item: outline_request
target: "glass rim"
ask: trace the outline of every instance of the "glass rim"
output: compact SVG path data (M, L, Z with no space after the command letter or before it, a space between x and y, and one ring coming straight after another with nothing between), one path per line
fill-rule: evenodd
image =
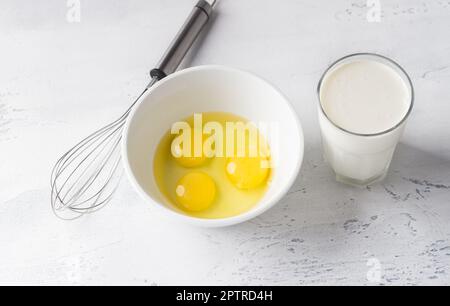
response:
M319 104L321 112L330 123L337 128L343 132L358 136L367 137L378 136L386 134L395 130L403 124L407 119L412 111L415 97L413 84L408 74L398 63L391 59L385 56L379 54L373 53L353 53L340 58L329 65L329 67L325 70L320 79L317 88L317 92ZM397 124L390 128L376 133L361 133L353 132L342 127L337 124L332 120L328 116L323 108L321 97L321 87L324 80L330 71L340 63L347 59L360 56L365 56L378 58L388 62L400 70L401 73L403 73L410 87L411 95L411 99L410 104L408 110L401 120Z

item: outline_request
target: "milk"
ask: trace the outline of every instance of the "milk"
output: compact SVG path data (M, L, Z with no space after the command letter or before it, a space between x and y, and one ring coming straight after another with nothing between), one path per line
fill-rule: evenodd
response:
M390 60L376 55L361 54L347 57L333 65L325 74L319 85L319 119L322 135L324 156L335 172L338 180L348 183L366 185L383 178L387 171L397 144L403 132L405 120L411 109L413 92L409 79L402 69Z

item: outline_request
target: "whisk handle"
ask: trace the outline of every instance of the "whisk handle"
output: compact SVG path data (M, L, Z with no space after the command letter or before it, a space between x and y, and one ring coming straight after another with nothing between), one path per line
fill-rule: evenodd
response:
M214 7L208 2L204 0L199 0L186 21L174 39L155 69L151 70L150 74L152 78L161 79L170 74L176 71L188 51L208 21Z

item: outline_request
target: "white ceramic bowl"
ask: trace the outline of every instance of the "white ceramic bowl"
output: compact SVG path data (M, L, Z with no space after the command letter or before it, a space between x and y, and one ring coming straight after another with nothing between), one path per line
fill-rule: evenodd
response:
M129 117L124 130L122 148L124 166L131 183L145 200L163 211L169 216L201 226L212 227L228 226L246 221L259 215L273 206L286 194L296 178L303 160L304 142L302 129L295 111L283 95L267 82L252 74L235 69L219 66L201 66L180 71L164 79L151 88L140 100ZM278 137L276 145L266 134L272 150L272 157L275 163L272 181L265 195L253 209L237 216L220 219L205 219L188 216L168 202L158 189L154 176L153 167L154 152L162 137L170 128L173 123L197 113L213 111L230 112L254 122L275 122L278 126Z

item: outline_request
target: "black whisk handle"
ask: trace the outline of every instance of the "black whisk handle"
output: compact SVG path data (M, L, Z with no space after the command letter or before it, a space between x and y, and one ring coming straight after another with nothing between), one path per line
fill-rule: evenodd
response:
M162 58L155 69L151 70L150 74L152 78L161 79L170 74L176 71L188 51L208 21L214 7L208 2L204 0L200 0L195 6L193 10Z

